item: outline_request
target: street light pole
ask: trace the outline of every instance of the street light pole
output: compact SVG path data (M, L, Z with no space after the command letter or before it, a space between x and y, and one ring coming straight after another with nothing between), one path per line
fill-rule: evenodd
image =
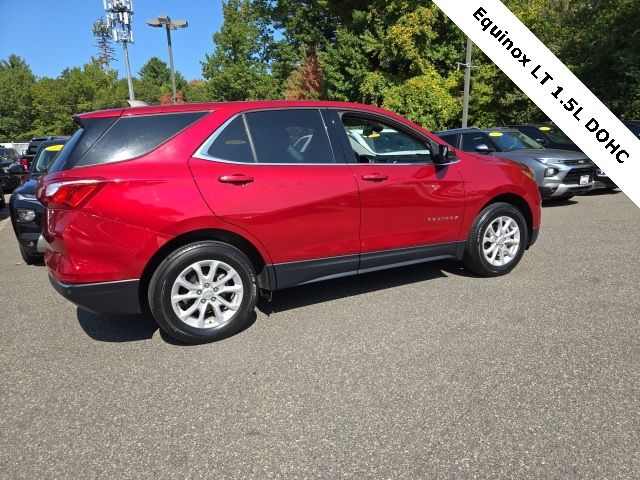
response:
M462 128L467 128L468 124L468 117L469 103L470 89L471 75L472 63L471 65L472 57L472 41L468 36L467 38L465 65L464 91L463 100Z
M175 71L173 57L172 45L171 38L171 30L169 25L165 25L167 38L168 49L170 68L171 72L172 94L172 102L176 104L176 92Z
M129 100L135 100L134 91L133 89L132 78L129 59L127 41L122 42L124 57L127 75L127 80L129 95Z
M158 18L147 20L147 24L152 27L165 27L166 31L168 48L172 89L172 102L176 103L177 98L174 63L173 56L171 34L171 30L175 30L179 28L185 28L188 26L188 22L184 20L176 20L172 21L167 15L158 15Z

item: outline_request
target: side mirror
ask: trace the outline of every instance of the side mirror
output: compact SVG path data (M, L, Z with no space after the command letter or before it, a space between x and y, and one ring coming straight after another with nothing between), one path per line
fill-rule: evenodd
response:
M542 138L539 138L535 139L536 142L543 146L547 146L549 143L546 139Z
M486 154L490 153L494 151L494 149L490 148L488 145L484 144L479 144L474 148L475 152L482 154Z
M451 148L447 145L438 144L438 153L434 156L433 163L439 165L445 165L457 162L457 158Z

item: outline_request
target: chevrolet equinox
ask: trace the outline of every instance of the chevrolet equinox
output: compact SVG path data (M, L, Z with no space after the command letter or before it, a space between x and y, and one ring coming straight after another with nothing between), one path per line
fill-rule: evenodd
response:
M270 297L274 291L301 284L438 259L457 259L478 276L499 276L512 270L537 237L541 216L539 192L530 169L512 161L462 152L407 119L376 107L349 103L314 101L257 101L127 108L76 115L78 129L57 156L47 175L38 181L38 199L46 206L43 227L46 262L54 289L80 307L101 314L150 312L164 331L182 342L200 343L224 338L247 325L260 294Z

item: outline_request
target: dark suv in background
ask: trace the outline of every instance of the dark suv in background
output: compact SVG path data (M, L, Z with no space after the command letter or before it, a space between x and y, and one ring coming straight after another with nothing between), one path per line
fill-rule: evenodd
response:
M64 138L57 140L48 140L41 142L27 175L25 182L15 189L9 201L10 213L13 228L18 241L21 255L24 261L28 265L43 261L44 244L41 236L44 211L44 207L36 198L36 190L37 180L46 173L59 152L69 139Z
M499 128L483 129L473 128L459 129L437 132L437 135L451 145L464 151L483 155L510 159L530 168L533 172L541 194L544 199L566 200L576 195L585 193L593 189L596 166L583 153L565 150L547 149L532 139L514 128Z

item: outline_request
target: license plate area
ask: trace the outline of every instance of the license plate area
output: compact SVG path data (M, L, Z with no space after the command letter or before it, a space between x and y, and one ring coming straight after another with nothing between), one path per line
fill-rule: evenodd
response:
M579 185L588 185L590 182L590 175L581 175L579 181Z

